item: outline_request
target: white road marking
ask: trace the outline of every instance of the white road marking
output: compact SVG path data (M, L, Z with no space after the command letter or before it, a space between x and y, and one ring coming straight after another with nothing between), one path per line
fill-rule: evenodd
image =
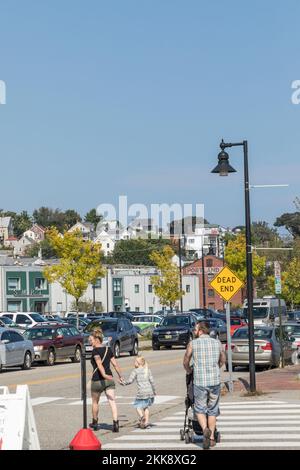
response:
M154 405L161 405L175 400L181 397L177 396L163 395L157 395L155 398ZM117 405L123 405L127 404L129 405L134 403L135 397L116 396ZM78 400L67 404L71 406L81 405L82 407L83 402L82 400ZM100 403L108 403L107 397L103 396L101 397L100 398ZM87 398L87 404L91 406L92 402L91 398ZM121 398L127 401L117 401Z
M62 397L39 397L31 399L31 402L32 406L35 406L44 404L49 403L55 401L65 399Z

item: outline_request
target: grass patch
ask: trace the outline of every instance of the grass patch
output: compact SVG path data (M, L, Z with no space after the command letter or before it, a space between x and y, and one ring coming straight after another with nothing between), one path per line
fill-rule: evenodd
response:
M255 397L260 396L268 394L267 393L260 390L257 390L253 392L249 391L245 392L240 395L243 397Z

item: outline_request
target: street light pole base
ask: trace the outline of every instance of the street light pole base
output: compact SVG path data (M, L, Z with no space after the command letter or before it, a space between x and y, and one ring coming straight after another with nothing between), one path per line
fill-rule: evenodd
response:
M82 428L79 432L78 432L70 443L69 446L70 450L101 450L101 443L91 429Z

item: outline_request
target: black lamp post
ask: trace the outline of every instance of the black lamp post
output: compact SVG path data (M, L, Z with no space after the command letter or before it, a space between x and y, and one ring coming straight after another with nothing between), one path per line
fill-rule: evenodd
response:
M212 171L212 173L217 173L221 176L226 176L230 173L237 172L229 163L229 155L224 149L229 147L242 146L244 155L244 181L245 203L245 214L246 236L246 259L247 281L248 322L249 336L249 360L250 382L250 392L256 392L255 361L254 329L253 312L253 284L252 261L251 229L250 208L250 200L249 193L250 187L249 182L248 159L248 142L244 141L239 143L224 143L223 138L220 145L221 151L218 156L219 161L217 166Z
M206 293L205 276L205 270L204 255L205 257L204 250L204 245L202 242L202 260L201 258L202 264L202 291L203 303L202 308L206 310Z

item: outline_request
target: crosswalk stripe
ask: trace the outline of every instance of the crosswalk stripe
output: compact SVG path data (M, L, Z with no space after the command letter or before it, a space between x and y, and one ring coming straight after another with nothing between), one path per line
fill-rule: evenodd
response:
M250 409L248 410L255 408L259 409L263 408L264 410L267 409L275 409L273 410L280 409L300 409L300 405L286 404L276 404L274 405L268 404L262 406L258 405L246 406L241 407L233 405L234 406L229 406L225 407L220 405L220 409L225 411L233 409L235 410L238 409Z
M259 418L256 420L250 420L252 425L267 424L290 424L288 425L295 424L300 424L300 419L294 420L293 419L289 420L280 420L280 423L277 418L276 420L275 418L266 420L264 419ZM240 425L249 426L249 421L244 418L245 420L244 421L240 420L235 421L231 420L218 420L218 427L223 426L221 425L232 426ZM179 420L181 421L177 421L159 422L153 423L154 426L168 427L175 426L173 427L179 426L183 426L184 420Z
M225 442L235 440L249 440L247 439L255 440L255 436L253 438L253 434L232 434L227 436L222 436L222 443ZM160 434L151 436L151 440L158 440L162 441L165 440L169 440L180 441L179 432L175 434ZM117 441L133 441L133 440L137 441L149 440L149 436L143 435L138 437L135 435L130 435L126 436L122 436L114 440ZM256 438L257 439L273 440L277 440L282 438L282 434L276 433L278 434L259 434ZM289 434L287 439L295 440L299 440L299 434ZM202 436L198 436L198 440L202 440Z
M300 431L300 426L284 426L278 425L276 426L261 426L263 427L251 426L246 427L244 426L237 426L233 429L236 431L251 431L255 432L280 431L284 432L289 431ZM174 427L164 427L156 426L158 427L148 429L146 430L147 434L150 433L152 434L164 432L170 432L174 431ZM218 430L223 432L228 431L232 431L232 427L225 427L227 426L218 425ZM138 429L133 431L134 433L141 434L145 433L145 430Z
M126 443L117 443L107 444L103 446L103 450L123 450L127 449L129 450L148 449L179 450L202 450L202 443L198 446L194 444L181 444L177 443L171 446L171 444L156 442L158 443ZM222 442L217 445L216 450L226 448L230 449L245 448L243 449L252 448L272 448L276 449L283 448L300 448L300 442L288 442L279 440L277 441L266 441L237 442Z
M63 397L39 397L35 398L32 398L31 401L32 406L35 406L44 404L63 399Z

